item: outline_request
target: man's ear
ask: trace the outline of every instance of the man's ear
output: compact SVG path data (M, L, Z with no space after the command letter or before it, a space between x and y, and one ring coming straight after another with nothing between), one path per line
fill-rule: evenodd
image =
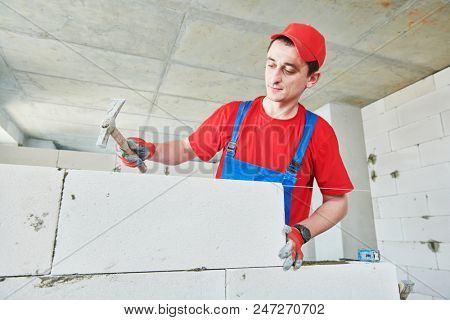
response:
M314 72L309 78L307 84L306 83L306 88L310 88L314 86L318 81L321 75L321 73L319 72Z

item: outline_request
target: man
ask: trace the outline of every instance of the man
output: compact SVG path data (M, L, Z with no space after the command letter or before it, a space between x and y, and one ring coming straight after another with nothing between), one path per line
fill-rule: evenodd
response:
M139 165L146 159L170 165L176 165L196 157L208 162L218 151L223 150L216 178L278 182L283 184L285 203L285 226L284 231L287 235L287 244L280 250L279 257L284 259L283 270L297 269L302 265L303 254L301 248L311 238L327 230L343 219L347 211L347 200L346 193L352 191L353 187L340 157L337 139L331 126L324 120L306 109L298 102L305 89L313 87L320 78L319 68L323 65L326 53L324 37L316 29L309 25L293 23L289 25L280 33L272 35L267 55L265 74L266 96L258 97L252 101L233 101L222 106L217 110L193 133L187 139L155 144L136 138L129 138L130 147L136 151L139 157L126 156L120 158L127 165L133 167ZM323 203L311 216L309 212L314 177L316 179L323 195Z

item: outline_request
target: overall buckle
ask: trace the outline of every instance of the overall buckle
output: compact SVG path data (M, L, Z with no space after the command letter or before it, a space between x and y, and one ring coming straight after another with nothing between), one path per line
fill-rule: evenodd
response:
M293 160L292 161L289 165L287 171L291 173L292 174L296 175L300 168L300 164Z
M234 155L236 147L236 143L231 141L230 141L227 146L227 153L232 153L230 154Z

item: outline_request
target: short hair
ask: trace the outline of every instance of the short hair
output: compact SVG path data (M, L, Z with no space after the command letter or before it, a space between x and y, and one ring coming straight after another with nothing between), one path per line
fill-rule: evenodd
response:
M287 46L294 46L294 44L292 41L292 40L285 36L281 36L277 38L272 40L269 45L267 49L268 52L274 42L278 40L280 41ZM314 60L316 61L306 62L308 66L308 71L307 75L309 76L311 75L315 72L319 70L319 65L317 60Z

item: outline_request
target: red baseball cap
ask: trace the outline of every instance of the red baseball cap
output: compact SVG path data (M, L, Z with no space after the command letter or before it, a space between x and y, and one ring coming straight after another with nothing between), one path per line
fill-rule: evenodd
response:
M310 25L304 24L294 23L290 23L281 33L273 34L271 37L272 41L279 37L284 36L288 37L294 44L301 58L307 62L317 61L320 68L323 64L325 59L326 54L325 39L321 33L316 29Z

